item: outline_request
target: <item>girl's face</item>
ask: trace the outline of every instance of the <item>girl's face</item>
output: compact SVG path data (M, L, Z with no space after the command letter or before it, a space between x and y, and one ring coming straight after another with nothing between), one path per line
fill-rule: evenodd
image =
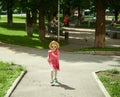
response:
M56 44L52 44L51 46L51 50L56 50L57 49L57 45Z

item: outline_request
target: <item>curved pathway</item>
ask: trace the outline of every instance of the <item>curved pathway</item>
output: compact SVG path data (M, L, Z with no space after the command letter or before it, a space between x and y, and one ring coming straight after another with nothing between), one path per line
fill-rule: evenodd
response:
M107 56L91 55L85 54L69 53L61 51L61 56L60 61L61 69L59 73L58 74L59 84L55 86L51 86L50 83L50 70L49 66L47 62L47 50L42 50L31 48L13 45L8 44L0 43L0 60L9 62L13 62L16 64L21 64L26 68L28 72L27 73L21 81L15 90L12 94L11 97L105 97L104 93L102 92L97 83L93 75L92 76L92 72L100 70L102 70L110 68L119 68L120 70L120 57L118 56Z

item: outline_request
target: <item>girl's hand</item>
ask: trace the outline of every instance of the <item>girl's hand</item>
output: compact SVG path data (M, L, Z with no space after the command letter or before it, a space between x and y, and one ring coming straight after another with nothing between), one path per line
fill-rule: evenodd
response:
M52 52L52 55L55 56L55 54L56 53Z
M50 62L50 60L48 59L49 64Z
M52 55L57 58L58 56L53 52L52 51Z
M50 60L48 56L47 59L48 63L50 63Z

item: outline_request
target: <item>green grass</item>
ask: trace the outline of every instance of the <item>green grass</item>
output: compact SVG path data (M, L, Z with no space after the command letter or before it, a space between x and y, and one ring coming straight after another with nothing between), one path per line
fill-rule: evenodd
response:
M10 26L6 23L7 21L6 16L2 17L0 19L0 41L6 43L18 45L30 47L42 49L48 49L48 47L49 43L53 40L57 40L52 38L47 38L44 40L43 41L39 40L38 30L35 30L33 33L33 37L28 37L26 32L25 21L25 16L15 16L13 17L13 21L14 23L12 27ZM77 51L120 51L120 48L82 48L78 50L74 50ZM92 22L90 27L88 27L88 22L82 22L79 28L95 28L95 23ZM60 41L59 44L60 42L60 46L62 46L68 44L66 41Z
M120 71L115 68L114 69L106 70L107 71L102 71L98 73L97 74L99 78L102 82L107 90L111 96L112 97L120 97Z
M23 71L23 67L22 66L18 66L14 65L11 63L12 64L8 63L5 63L0 61L0 97L4 97L4 95L5 95L7 91L10 87L16 78L20 75L21 71Z
M23 16L19 16L21 15L17 16L13 16L13 22L25 23L25 18L27 17ZM0 21L1 22L7 22L7 16L5 15L3 16L1 16Z
M119 28L120 30L120 24L115 26L117 27L115 28Z
M26 17L24 16L14 16L13 21L20 23L25 23L26 19Z
M14 22L12 26L12 27L7 24L6 21L6 17L4 16L5 17L1 17L0 22L0 41L5 43L18 45L30 47L42 49L48 49L48 47L49 43L53 40L57 40L52 38L47 38L44 40L43 41L39 40L39 36L37 31L37 34L35 30L33 33L33 37L28 37L26 32L25 23L25 16L14 16L13 21ZM63 41L58 42L60 43L60 46L63 45L67 44L67 42Z

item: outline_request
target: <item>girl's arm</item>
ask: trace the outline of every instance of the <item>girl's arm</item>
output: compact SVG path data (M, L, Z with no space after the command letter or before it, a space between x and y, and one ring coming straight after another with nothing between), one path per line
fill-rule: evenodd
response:
M49 56L48 55L47 60L49 63L50 61Z
M58 49L56 52L52 52L52 55L57 58L59 58L59 54L60 56Z
M47 58L48 62L50 62L49 51L48 54Z

